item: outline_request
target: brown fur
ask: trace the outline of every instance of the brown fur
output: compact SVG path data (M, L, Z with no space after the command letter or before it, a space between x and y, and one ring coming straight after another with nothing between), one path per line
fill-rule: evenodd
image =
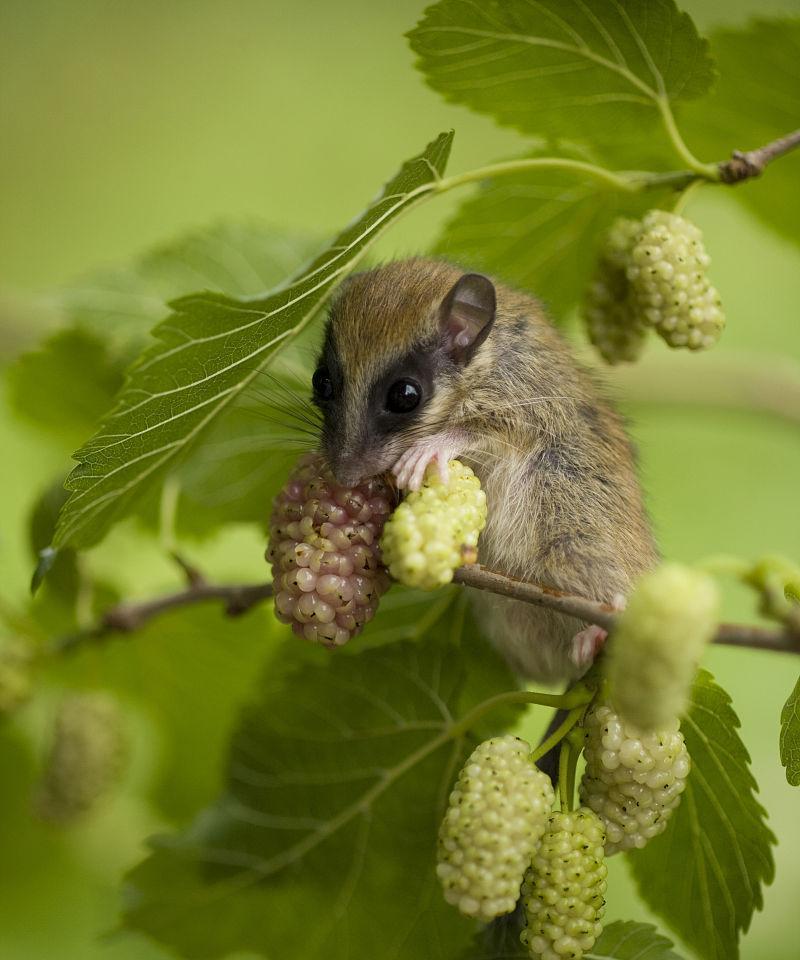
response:
M332 310L329 336L341 365L344 385L342 424L327 446L364 464L369 473L387 469L411 442L454 427L465 435L459 455L479 476L488 499L488 522L479 544L480 562L503 573L608 602L629 592L633 581L657 559L636 473L634 458L621 418L601 395L592 376L576 362L567 344L548 321L539 303L526 294L496 284L497 317L488 337L462 371L436 368L434 394L414 423L390 436L376 436L370 428L367 397L376 380L393 364L437 336L439 305L463 271L442 261L416 259L391 263L348 280ZM473 597L478 617L491 638L517 670L539 681L557 681L577 674L569 659L570 639L584 624L553 612L478 591Z

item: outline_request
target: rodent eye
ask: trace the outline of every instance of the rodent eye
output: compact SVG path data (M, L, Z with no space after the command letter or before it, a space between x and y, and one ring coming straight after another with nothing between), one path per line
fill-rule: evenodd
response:
M333 398L334 390L332 380L326 367L319 367L314 373L312 377L312 386L315 399L319 401L329 401Z
M386 409L393 413L408 413L418 406L422 398L422 388L414 379L404 378L393 383L389 388L386 400Z

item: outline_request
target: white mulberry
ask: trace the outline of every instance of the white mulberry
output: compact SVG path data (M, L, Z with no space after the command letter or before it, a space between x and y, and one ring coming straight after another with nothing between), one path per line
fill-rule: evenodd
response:
M594 945L602 930L601 919L604 913L607 870L604 860L604 832L601 822L591 810L583 808L573 812L558 812L553 814L523 883L522 894L526 923L520 939L527 947L531 957L540 960L580 960Z
M661 337L674 347L687 347L694 350L710 347L718 340L725 323L718 293L708 280L707 272L710 261L703 244L701 231L696 225L678 215L661 210L650 210L643 219L640 232L630 252L627 276L630 282L634 308L641 321L655 328Z
M410 493L398 506L386 524L381 542L384 560L392 576L405 585L429 590L450 583L455 570L465 562L465 556L474 559L479 535L486 522L486 498L472 469L453 459L449 464L449 481L444 483L435 464L429 465L421 489Z
M103 692L69 695L61 704L55 720L53 735L36 803L38 813L45 819L58 822L68 822L88 812L109 792L122 774L127 756L127 745L119 706L113 698Z
M635 361L642 352L647 334L646 328L638 319L629 295L629 283L626 272L629 262L631 249L640 229L640 222L621 217L615 222L607 235L600 256L596 273L588 289L583 312L589 338L603 358L610 364Z
M546 826L554 795L549 778L530 761L531 746L517 737L507 735L486 740L474 750L461 771L449 799L449 804L439 832L437 874L442 884L446 900L466 915L486 920L514 911L523 877Z
M643 734L616 714L607 704L600 704L589 711L585 720L585 747L586 768L580 785L580 800L600 817L607 835L606 853L610 855L619 851L644 847L649 840L663 832L672 813L678 805L690 770L690 760L677 719L656 732Z
M273 503L267 559L271 562L275 594L275 612L279 620L290 625L296 634L329 647L340 646L357 634L374 615L380 597L391 584L380 558L379 539L385 520L392 508L392 493L384 480L374 478L350 487L337 484L321 455L311 454L301 459Z
M624 719L644 731L659 729L684 713L690 688L700 659L715 630L718 616L718 591L714 580L707 574L676 563L665 563L641 578L629 599L626 608L619 616L606 657L606 672L610 686L610 700Z

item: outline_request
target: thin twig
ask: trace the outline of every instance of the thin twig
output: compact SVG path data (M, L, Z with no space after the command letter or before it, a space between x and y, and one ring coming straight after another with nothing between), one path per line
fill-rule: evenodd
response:
M757 149L745 152L737 150L733 152L731 159L719 164L720 179L727 184L734 184L760 175L768 163L794 149L800 145L800 128Z
M101 639L115 633L131 633L141 628L151 620L171 610L209 601L222 601L224 612L231 617L240 616L273 595L272 583L219 585L200 580L192 583L181 591L141 602L129 601L120 603L108 609L95 626L63 638L57 642L57 649L61 651L74 648L86 640Z
M454 581L474 588L488 591L558 611L609 630L613 627L617 611L613 606L516 579L488 570L478 565L460 567L454 574Z
M96 626L61 639L57 644L57 650L61 651L73 648L88 640L101 639L116 633L132 633L163 613L178 608L211 601L221 601L225 612L229 617L242 615L273 595L272 583L221 585L200 580L175 593L142 602L128 601L108 609ZM455 571L454 581L462 585L495 593L556 611L587 623L592 623L612 632L619 612L611 605L509 577L476 565L469 565ZM713 641L718 644L800 654L800 634L787 630L773 629L743 624L721 624Z

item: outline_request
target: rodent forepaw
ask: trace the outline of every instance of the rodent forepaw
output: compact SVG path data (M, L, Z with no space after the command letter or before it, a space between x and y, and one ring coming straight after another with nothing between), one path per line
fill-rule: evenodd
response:
M432 463L436 462L443 484L449 481L449 461L458 455L459 449L452 437L435 437L411 445L401 456L392 468L398 487L413 491L419 489L422 484L427 467Z

